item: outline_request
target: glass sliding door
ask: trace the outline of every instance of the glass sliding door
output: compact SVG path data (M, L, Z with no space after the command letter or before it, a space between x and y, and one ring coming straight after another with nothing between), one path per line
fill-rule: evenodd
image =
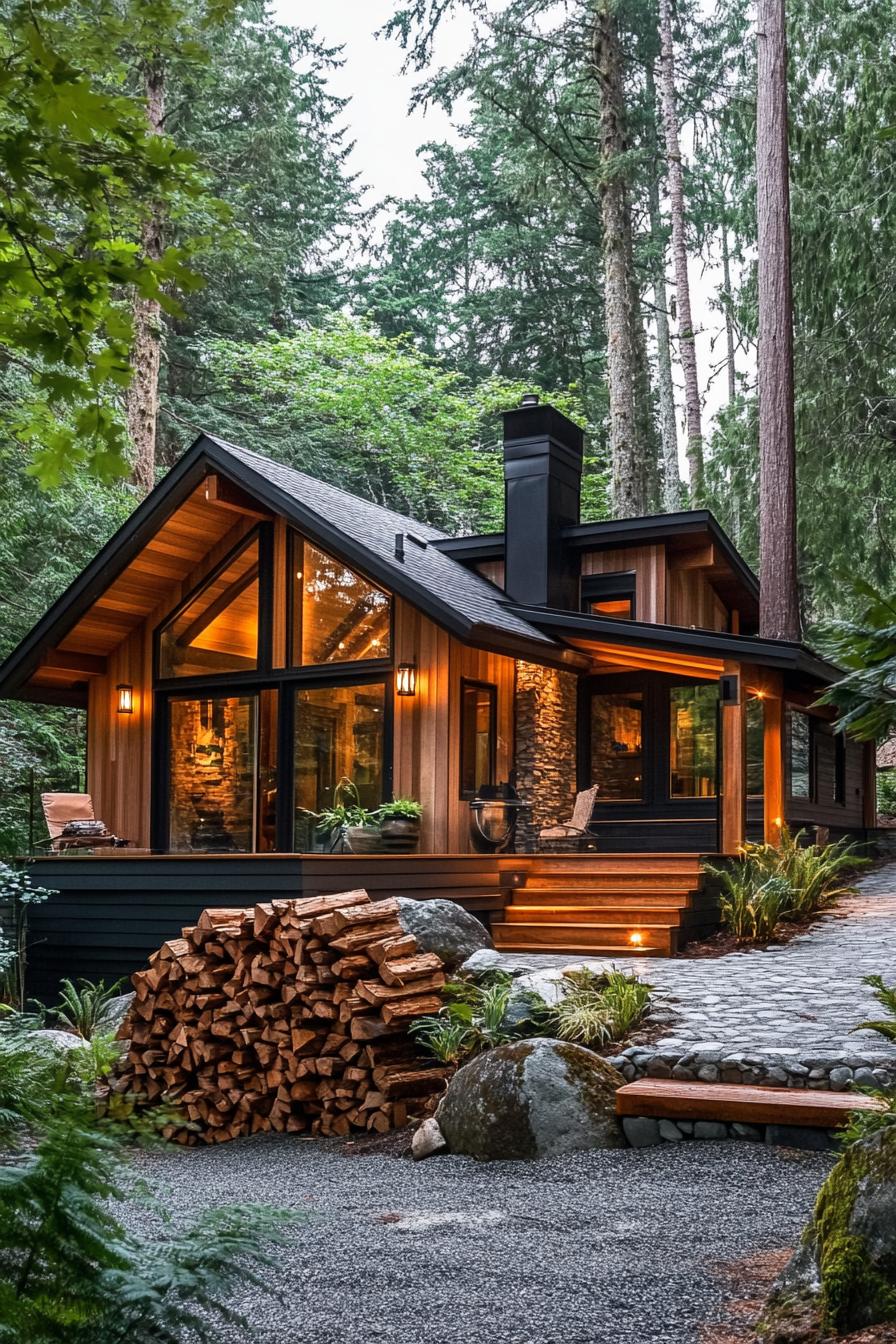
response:
M349 780L355 787L361 806L372 810L381 804L387 795L386 764L386 687L384 681L358 685L331 685L295 689L293 745L294 801L293 847L297 851L310 851L320 846L313 814L333 805L340 780Z
M168 846L171 852L252 852L255 848L258 768L258 698L254 695L172 697L169 703Z

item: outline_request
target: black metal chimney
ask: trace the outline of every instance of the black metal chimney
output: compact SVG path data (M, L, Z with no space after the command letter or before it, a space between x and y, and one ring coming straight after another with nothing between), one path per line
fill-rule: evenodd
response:
M577 572L568 557L561 538L562 528L580 522L580 494L583 452L583 431L552 406L540 403L535 393L523 396L520 407L504 413L505 537L505 591L512 600L523 605L577 609Z

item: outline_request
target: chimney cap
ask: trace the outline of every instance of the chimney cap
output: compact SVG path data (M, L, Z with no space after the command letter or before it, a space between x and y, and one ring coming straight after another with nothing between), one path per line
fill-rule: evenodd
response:
M534 407L539 405L540 398L538 394L534 392L527 392L522 395L520 402L520 407Z

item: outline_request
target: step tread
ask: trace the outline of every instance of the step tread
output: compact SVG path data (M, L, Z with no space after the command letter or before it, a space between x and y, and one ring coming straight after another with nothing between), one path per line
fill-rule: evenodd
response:
M598 927L605 926L619 928L621 923L642 929L677 926L682 912L674 907L669 909L667 919L656 917L664 914L663 910L655 908L645 912L648 917L643 919L633 918L633 912L625 907L618 912L626 917L622 921L606 919L606 914L614 907L578 907L553 910L549 907L538 906L532 907L513 905L505 910L506 919L500 922L517 924L529 922L540 925L550 925L552 916L565 927ZM587 917L577 919L564 917L567 913ZM545 915L541 919L536 915Z
M561 943L544 946L534 946L530 943L509 941L496 944L496 950L500 952L531 954L569 955L592 959L605 959L610 960L649 956L665 958L669 955L662 949L650 948L635 948L625 945L616 945Z
M856 1109L883 1109L885 1103L859 1093L827 1092L721 1083L692 1083L658 1079L641 1079L624 1085L616 1092L616 1111L620 1116L699 1120L738 1121L757 1124L779 1123L812 1127L832 1128L846 1124L848 1113Z

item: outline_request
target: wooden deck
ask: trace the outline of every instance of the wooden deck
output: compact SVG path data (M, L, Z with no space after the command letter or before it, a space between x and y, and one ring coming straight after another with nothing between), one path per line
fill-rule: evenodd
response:
M406 855L238 854L170 855L108 850L93 855L69 854L34 860L30 870L34 882L55 892L48 902L32 908L30 924L29 993L51 998L62 976L114 979L131 975L160 943L193 922L206 905L237 908L272 899L325 894L364 886L375 900L391 895L456 901L490 925L499 949L620 955L672 954L682 942L714 927L715 909L701 887L698 858L680 855L530 855L418 854Z

